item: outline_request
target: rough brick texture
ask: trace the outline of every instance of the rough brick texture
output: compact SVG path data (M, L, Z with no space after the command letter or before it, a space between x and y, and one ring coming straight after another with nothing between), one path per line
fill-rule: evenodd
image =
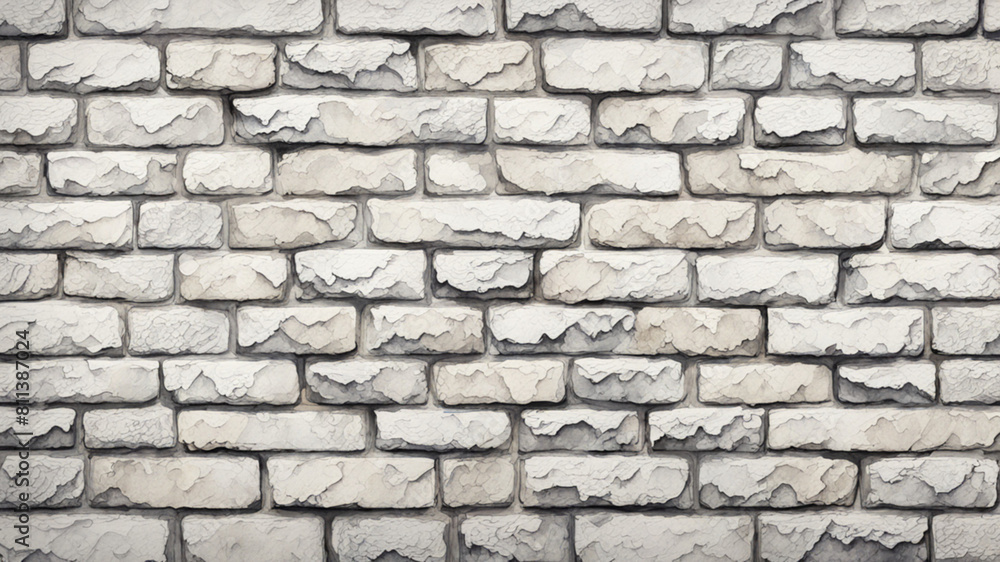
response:
M877 562L1000 561L1000 138L1000 0L0 0L0 562ZM30 508L30 543L17 542L20 503ZM21 449L30 449L30 483L16 485Z

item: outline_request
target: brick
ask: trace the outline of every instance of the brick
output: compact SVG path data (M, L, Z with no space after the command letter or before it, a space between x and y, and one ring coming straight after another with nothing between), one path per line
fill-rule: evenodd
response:
M833 560L840 556L861 560L926 560L928 553L928 517L921 515L886 513L876 513L848 510L827 510L813 513L768 513L760 515L758 540L762 559L771 562L815 558L819 560Z
M945 152L933 151L921 153L918 177L918 185L923 193L935 195L950 195L976 197L1000 194L1000 177L997 173L997 162L1000 158L1000 151L949 151Z
M19 464L22 460L16 453L10 452L4 455L0 468L0 473L12 481L23 480L22 484L7 486L0 494L0 508L9 509L65 508L82 506L84 491L84 462L82 458L74 457L59 457L43 453L37 453L30 455L29 477L17 476L21 471ZM29 495L25 501L21 493Z
M16 332L27 330L31 355L96 355L111 352L121 352L123 345L122 335L124 328L118 310L112 306L94 305L83 305L65 302L57 303L52 301L43 303L0 303L0 354L13 354L17 352L19 338Z
M58 449L72 448L75 443L75 430L76 412L68 408L38 408L29 412L28 423L23 425L23 415L18 413L17 407L2 407L0 411L0 446L5 448Z
M533 89L536 83L536 75L533 60L533 49L529 43L518 41L493 41L480 44L435 44L424 47L424 87L430 90L463 91L528 91Z
M336 41L322 40L304 40L289 42L284 46L281 79L283 86L302 89L333 88L368 90L414 91L417 87L417 67L409 42L392 39L341 39Z
M59 283L59 262L57 254L41 253L0 253L0 297L4 300L29 300L38 299L54 295Z
M439 195L455 195L491 193L499 183L497 168L492 155L486 152L470 152L445 149L429 149L424 157L425 171L425 188L427 192Z
M246 141L260 142L355 144L369 146L383 146L399 144L449 142L479 144L486 139L487 100L483 98L451 97L402 98L385 96L351 97L328 95L279 94L265 97L233 99L236 137Z
M512 433L511 424L507 413L499 411L478 411L466 410L460 411L425 409L401 409L397 410L375 410L375 416L377 428L376 447L385 450L418 450L441 451L463 450L476 451L500 448L508 444Z
M708 45L702 42L669 40L547 39L541 46L543 72L546 84L555 89L565 91L579 91L591 93L621 91L651 93L670 91L692 92L698 90L706 80L708 61Z
M492 349L499 354L548 353L577 354L614 351L628 346L636 323L635 314L627 308L593 308L556 305L511 304L490 307L487 321L492 337Z
M104 34L169 33L182 32L226 34L230 33L272 35L307 33L317 31L323 22L322 0L265 0L261 2L244 0L171 0L161 5L132 6L127 0L82 0L75 5L74 20L76 31L85 34Z
M247 451L291 450L300 451L356 451L365 449L367 424L365 414L327 411L257 412L198 410L187 409L178 413L177 420L179 441L192 451L210 451L220 449Z
M988 249L1000 248L1000 206L944 200L938 201L911 201L892 203L889 224L890 239L893 247L909 249L942 248L946 249L957 248Z
M513 460L498 457L480 458L473 458L441 459L442 500L443 504L451 507L474 506L509 505L514 499L516 470Z
M0 143L16 145L59 144L69 143L74 139L77 128L77 101L72 98L37 95L27 95L16 97L8 96L0 98Z
M42 160L41 155L37 154L6 151L0 151L0 194L5 196L32 195L38 194L41 190L40 180L42 179Z
M591 150L569 150L557 152L545 152L531 149L504 148L496 150L496 159L501 181L500 188L501 193L542 193L547 194L608 193L642 195L672 195L678 193L683 182L679 155L673 152L641 151L607 149Z
M441 402L448 405L481 404L503 403L508 404L526 404L538 402L561 402L565 396L567 379L566 366L562 361L545 359L535 360L510 359L512 360L461 363L441 362L434 365L432 377L436 395Z
M1000 535L997 531L1000 518L991 514L941 514L934 517L933 547L936 560L945 561L976 560L986 560L1000 555Z
M93 250L131 248L133 224L131 203L126 201L90 202L53 202L35 203L15 201L0 201L0 247L18 249L84 249Z
M525 507L623 506L657 506L687 508L692 502L689 492L690 468L688 461L679 457L609 455L585 457L574 457L562 455L535 455L522 460L521 501Z
M278 193L285 195L341 195L361 193L400 193L415 191L417 182L417 167L416 151L409 149L396 149L360 152L355 150L331 148L315 148L286 153L279 158L276 171Z
M624 410L600 410L573 407L560 410L522 410L518 433L518 447L521 452L557 450L590 451L629 451L638 450L641 445L639 432L641 423L636 412Z
M297 248L344 240L354 232L358 210L354 203L305 200L291 200L278 202L231 203L229 209L229 247L234 248Z
M575 515L574 538L576 553L580 562L600 562L611 558L641 562L652 562L662 557L665 552L675 553L679 556L702 557L723 562L734 562L751 559L753 551L754 522L752 517L746 516L716 517L696 516L665 516L626 513L600 512Z
M533 253L512 250L480 251L467 251L457 250L435 252L433 258L433 267L434 295L441 297L462 297L485 298L499 297L524 298L531 295L533 280Z
M866 36L892 36L953 35L963 33L976 25L978 18L978 1L969 0L845 0L838 6L836 16L836 30L838 34L848 34Z
M937 254L933 253L895 255L889 254L855 254L844 263L845 274L844 291L848 303L889 301L897 299L910 300L931 300L956 299L983 300L1000 298L1000 258L966 253Z
M256 458L229 456L130 457L96 456L90 459L88 481L91 486L91 506L104 507L232 509L255 507L261 499L259 466Z
M141 408L98 409L85 412L83 416L83 428L86 447L90 449L111 448L170 448L177 444L177 432L174 421L174 410L160 405Z
M541 276L539 288L543 298L572 304L587 301L634 301L657 302L686 300L690 292L690 268L687 256L684 252L665 251L645 252L599 251L566 251L552 250L541 253L538 266Z
M768 353L782 355L842 356L859 355L903 355L910 356L922 354L924 344L924 310L915 308L862 308L821 310L798 308L773 308L768 310Z
M266 560L290 557L302 560L321 560L324 555L324 521L318 517L288 517L265 514L216 516L190 515L183 517L180 523L186 554L194 559L209 560L223 560L229 557Z
M506 28L512 31L535 32L550 30L563 31L639 32L646 31L658 31L662 25L662 4L655 0L627 0L615 2L604 0L506 0Z
M462 521L459 531L459 540L462 556L472 560L513 557L520 560L565 560L570 556L570 517L563 515L517 513L509 515L471 515Z
M154 46L138 40L109 41L90 39L33 44L29 46L26 69L29 89L51 89L85 93L108 90L155 90L160 77L160 57L158 49Z
M607 98L598 105L595 129L595 140L601 144L649 144L672 145L731 144L741 142L743 135L743 123L747 108L747 99L741 96L719 96L703 98L669 97L653 98Z
M920 361L898 361L896 362L882 362L871 364L843 364L838 367L835 383L837 396L840 401L847 403L862 404L884 402L894 402L900 404L928 404L933 402L936 395L936 368L933 363Z
M647 307L637 311L635 323L635 341L631 348L633 353L650 355L671 354L718 356L737 356L756 355L760 349L763 332L763 320L759 311L751 309L688 307Z
M370 199L367 206L372 218L370 225L372 236L380 242L410 244L436 242L451 246L510 248L527 247L565 247L575 240L580 227L580 204L559 200L547 201L525 198L511 198L502 200L433 200L411 201L380 199Z
M755 405L775 403L808 403L825 402L832 399L830 388L832 375L830 368L822 365L803 363L705 363L698 365L698 397L701 402L713 404L746 404Z
M277 49L274 44L261 42L210 39L212 40L187 40L171 41L165 48L165 68L166 86L171 89L186 90L190 89L199 90L243 92L268 88L275 83L275 60Z
M389 508L395 509L424 508L433 506L435 502L435 475L434 460L430 458L399 456L349 457L276 455L267 460L267 471L275 506L336 507L358 507L364 509Z
M137 355L213 354L223 353L229 348L229 320L223 312L192 307L174 305L160 308L134 308L128 311L129 343L128 347L131 354Z
M696 261L698 299L703 302L721 302L729 304L764 305L789 304L826 304L833 301L837 290L839 263L835 256L784 255L780 256L760 255L707 256L699 256Z
M165 249L198 248L219 249L222 245L223 213L220 204L182 200L143 203L139 208L137 235L138 248L161 248Z
M419 518L337 517L331 525L331 535L332 551L342 560L374 560L388 556L398 556L406 560L420 560L428 562L445 562L447 554L448 521L434 518Z
M19 45L0 45L0 91L13 91L19 89L22 80L21 59L21 50Z
M961 457L947 457L939 456L922 458L900 457L875 459L865 464L862 474L864 488L863 505L867 507L940 508L944 507L975 508L993 507L996 503L999 466L996 460Z
M424 278L428 268L425 254L420 251L363 249L330 250L321 249L300 252L295 255L295 273L302 291L301 298L341 298L358 297L366 299L394 299L417 300L424 298Z
M903 144L926 143L937 143L949 145L964 145L989 144L995 140L997 135L997 108L994 103L980 99L866 98L854 101L855 135L860 143L898 143Z
M1000 363L992 360L963 359L941 361L938 374L941 401L945 403L983 403L990 404L1000 401Z
M355 309L350 306L267 307L241 306L236 313L238 332L237 342L242 351L251 353L340 354L356 349L356 331L357 315Z
M762 207L764 243L777 249L809 248L822 249L858 248L878 245L885 237L887 206L883 200L847 201L829 199L819 200L778 199Z
M849 505L853 503L859 468L851 461L821 457L769 456L753 457L712 455L702 458L699 469L700 503L711 509L726 507L757 508L786 508L821 505Z
M498 143L575 145L587 143L591 129L590 118L590 108L588 102L574 99L538 98L504 98L494 100L493 106L494 137Z
M157 361L134 359L35 359L30 365L31 397L34 402L85 403L135 403L148 402L159 394L159 365ZM16 402L16 370L13 362L0 366L0 384L9 391L0 396L0 402L11 403Z
M653 359L630 357L595 358L586 357L574 359L571 373L572 387L575 395L586 400L644 404L665 404L677 402L683 399L685 395L684 375L681 363L671 359Z
M669 19L668 30L675 33L728 34L736 33L765 34L820 35L833 26L832 2L825 0L808 0L804 2L785 0L770 2L763 0L749 0L741 2L735 8L725 0L698 1L694 0L668 0Z
M54 192L61 195L80 196L165 195L173 194L176 190L177 156L171 153L154 151L103 151L97 152L73 150L51 152L47 153L47 178Z
M932 337L932 349L939 353L949 355L988 355L1000 353L1000 306L967 307L957 306L934 307L931 311Z
M18 524L16 515L3 516L0 520L5 530L0 535L0 551L8 560L23 561L33 556L48 556L65 559L77 558L81 562L98 562L115 556L124 561L166 562L170 523L167 519L120 514L78 513L71 514L57 513L36 513L31 518L31 540L28 546L15 542L20 535L13 527Z
M883 408L864 408L858 409L822 408L769 411L768 446L772 449L792 449L847 451L921 452L937 450L992 450L1000 433L1000 418L992 411L957 408L938 407L917 409Z
M202 195L263 194L271 191L273 184L271 177L271 156L268 151L254 148L238 149L196 150L187 154L184 161L182 176L186 190L191 193Z
M121 146L142 148L156 146L176 147L194 145L220 145L224 140L223 108L220 99L205 97L178 97L156 96L151 97L119 96L95 96L86 100L87 140L94 146Z
M761 448L764 439L763 428L763 418L764 410L754 410L739 408L679 408L670 410L654 410L649 413L649 442L654 450L690 450L694 451L713 450L740 451L755 451Z
M857 40L828 40L793 42L789 45L790 63L789 85L796 89L818 89L831 87L850 92L906 92L914 89L916 74L916 56L913 44L899 41Z
M153 302L165 300L174 294L174 258L170 255L124 255L111 257L95 254L86 254L80 253L67 255L64 267L63 290L65 295L104 299L123 299L135 302Z
M314 363L306 366L305 379L312 402L335 404L422 404L427 402L428 388L425 364L421 361L407 360L363 360L357 359Z
M26 0L7 0L0 9L0 36L12 37L36 35L54 35L61 34L66 26L66 0L43 0L38 2Z
M336 5L337 29L345 33L387 33L478 36L495 33L495 15L493 2L485 0L428 0L418 5L402 0L343 0Z
M435 307L413 306L380 305L370 308L364 316L363 327L365 350L376 355L415 354L436 354L453 353L460 354L479 353L484 351L483 316L479 309L461 306L439 306Z
M766 40L748 39L727 39L715 42L712 59L712 76L711 85L713 90L728 89L757 90L767 90L777 88L781 82L784 53L784 48L779 44Z
M286 257L268 253L244 253L230 252L208 253L194 253L186 252L178 255L179 293L186 300L233 300L237 301L258 300L276 300L281 298L288 275L288 267Z
M736 201L702 201L690 200L668 201L650 201L635 199L616 199L594 204L586 213L589 237L595 245L616 248L670 247L677 248L726 248L746 245L755 233L756 207L752 203Z
M738 149L734 150L697 152L687 155L686 164L691 192L698 195L716 194L762 196L832 194L848 194L869 195L902 193L908 188L912 177L913 156L848 149L834 152L791 152L768 150Z
M846 119L844 103L840 98L809 96L775 96L758 97L754 113L756 142L762 146L785 145L839 145L844 143L846 127Z
M266 404L293 404L299 400L300 390L297 370L294 362L283 360L188 359L172 359L163 361L163 386L172 396L173 400L180 404L220 404L243 405Z

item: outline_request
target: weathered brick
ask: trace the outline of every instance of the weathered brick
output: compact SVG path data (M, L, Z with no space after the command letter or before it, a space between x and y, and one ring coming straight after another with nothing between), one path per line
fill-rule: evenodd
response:
M332 550L340 560L375 560L388 557L398 557L402 560L419 560L427 562L446 562L448 549L447 541L449 521L437 518L397 517L349 517L336 517L331 526L331 536Z
M188 192L203 195L263 194L271 191L273 183L271 177L271 157L269 151L253 148L213 149L192 151L185 157L182 173L183 182Z
M830 383L832 375L829 368L822 365L803 363L703 363L698 366L698 397L701 402L716 404L746 404L755 405L773 403L805 403L825 402L831 399Z
M11 201L0 201L0 247L19 249L85 249L89 250L128 249L132 244L133 217L132 204L126 201L31 202Z
M449 405L504 403L515 404L525 404L537 402L562 402L566 391L566 366L563 361L546 359L534 360L512 360L459 363L438 363L434 365L432 378L437 397L443 403Z
M757 508L787 508L816 505L849 505L853 503L858 475L858 467L851 461L821 457L774 456L754 457L713 455L702 458L699 468L700 501L703 506L713 509L728 507Z
M336 507L383 508L399 509L432 507L435 502L435 464L432 458L399 456L349 457L276 455L267 459L267 471L275 506Z
M42 155L30 153L22 153L7 151L0 151L0 195L7 196L36 195L41 191L40 181L42 177Z
M427 0L418 4L402 0L342 0L335 5L337 29L345 33L388 33L477 36L495 33L495 21L494 2L487 0Z
M0 447L6 448L57 449L72 448L75 443L75 434L76 412L68 408L37 408L29 411L27 423L23 423L24 415L18 413L20 407L2 407L0 411ZM16 489L12 485L9 489Z
M580 100L556 98L500 98L493 101L494 138L498 143L574 145L587 143L591 127L589 102Z
M155 195L174 194L176 187L177 156L171 153L154 151L103 151L97 152L73 150L51 152L47 153L47 178L54 192L61 195L82 196Z
M490 307L487 323L492 336L492 349L501 354L538 353L553 353L576 354L615 351L628 346L636 323L635 314L627 308L596 308L563 306L559 305L511 304Z
M909 249L946 248L1000 249L1000 205L970 203L959 201L900 201L892 204L889 223L890 239L893 247Z
M121 351L123 344L122 334L124 330L122 320L117 309L111 306L85 305L49 301L42 303L0 303L0 354L14 354L19 349L17 332L28 330L28 343L20 346L29 345L31 355L96 355L104 353Z
M59 283L59 260L57 254L39 253L0 253L0 299L7 300L29 300L38 299L54 295Z
M362 249L329 250L321 249L300 252L295 255L295 273L302 291L301 298L356 297L367 299L395 299L418 300L424 298L424 279L427 269L426 255L420 251Z
M749 39L732 39L715 42L712 61L712 76L711 85L713 89L769 90L775 88L780 84L783 65L784 49L780 44L765 40Z
M932 338L932 349L939 353L950 355L985 355L1000 354L1000 306L992 305L980 307L970 307L954 306L936 307L931 310Z
M839 309L772 308L768 310L768 353L782 355L814 355L818 356L865 355L919 355L924 349L924 314L922 309L912 308L863 308Z
M376 446L384 450L423 450L438 451L467 450L478 451L503 447L509 442L512 433L511 422L506 412L492 411L417 409L400 409L396 410L375 410L375 417L377 429Z
M433 307L413 306L379 305L370 308L364 316L363 327L365 349L375 355L408 354L479 353L484 351L483 314L479 309L461 306L437 306Z
M598 105L595 133L596 141L603 144L655 144L674 145L733 144L742 141L744 119L747 109L747 98L740 96L719 96L700 98L674 97L644 98L607 98Z
M170 255L124 255L111 257L95 254L72 253L67 255L64 267L63 290L65 295L105 299L123 299L135 302L153 302L165 300L174 294L174 258Z
M293 362L285 360L261 360L257 361L224 359L179 359L163 361L163 386L172 396L174 401L180 404L223 404L242 405L265 404L293 404L299 399L300 389L296 367Z
M0 508L24 510L42 508L61 508L78 507L83 504L84 488L84 458L74 457L64 457L41 453L31 454L27 478L17 475L23 471L19 464L23 461L16 452L7 452L0 463L0 473L12 482L21 481L18 485L7 486L0 493ZM22 493L27 495L27 499L20 497Z
M533 282L533 253L511 250L502 250L466 251L435 251L433 260L435 295L441 297L463 297L486 298L500 297L523 298L530 296Z
M668 28L673 33L726 34L730 33L767 34L820 35L833 26L832 3L828 0L807 0L800 2L793 0L781 0L774 2L763 0L745 0L734 6L726 0L668 0L669 19Z
M917 254L855 254L844 263L845 274L844 291L848 303L885 301L897 299L910 300L935 300L952 299L991 300L1000 298L1000 258L966 253L939 254L935 253Z
M257 412L198 410L185 409L177 414L178 440L191 451L209 451L219 449L246 451L290 450L303 451L356 451L365 449L367 422L365 414L327 411Z
M223 214L221 206L213 203L182 200L143 203L139 208L137 232L138 248L160 248L169 249L192 248L205 248L216 249L222 247Z
M208 40L187 40L171 41L165 48L165 68L166 86L171 89L188 90L219 90L240 92L263 89L275 84L275 60L277 49L272 43L212 39Z
M997 107L994 102L981 99L893 98L865 98L855 100L853 106L855 135L860 143L894 143L907 144L936 143L950 145L990 144L997 138Z
M886 202L881 200L855 201L845 201L829 199L800 200L794 199L778 199L765 205L763 209L763 234L765 244L780 249L805 248L854 248L872 246L880 243L885 236L887 207Z
M282 84L289 87L306 89L327 88L338 88L368 90L388 90L404 92L416 90L417 84L417 70L415 58L410 50L410 43L393 39L341 39L336 41L322 40L305 40L288 42L283 49Z
M906 457L880 458L866 463L863 468L862 477L864 494L862 499L864 507L940 508L945 507L974 508L992 507L996 504L999 467L996 460L961 457L950 457L939 456L918 458Z
M398 193L415 191L417 181L417 153L410 149L395 149L361 152L354 150L331 148L315 148L290 152L282 155L278 161L276 173L278 192L283 195L342 195L360 193Z
M103 146L149 147L154 146L175 147L193 145L220 145L224 140L223 108L220 99L205 97L178 97L156 96L149 97L123 96L96 96L87 99L85 111L87 123L87 139L92 145Z
M992 360L962 359L941 361L938 374L941 401L945 403L985 403L989 404L1000 402L1000 362Z
M629 347L632 353L652 355L671 354L718 356L735 356L756 355L760 349L763 332L763 320L759 311L751 309L693 307L649 307L638 310L635 317L635 342Z
M459 539L462 556L470 560L487 560L491 558L512 558L522 560L566 560L570 555L570 516L560 515L518 513L507 515L470 515L461 522Z
M259 468L257 458L226 456L129 457L95 456L90 459L88 483L92 494L91 505L103 507L241 509L256 506L261 497Z
M328 354L340 354L356 349L356 333L357 313L352 306L264 307L242 306L237 310L236 319L238 330L237 343L243 351L253 353Z
M505 0L506 8L506 28L512 31L534 32L550 30L564 31L639 32L648 32L657 31L661 28L662 6L658 0L620 0L612 3L607 0Z
M253 142L323 143L380 146L399 144L447 142L468 143L482 143L487 137L487 100L483 98L449 97L404 98L383 96L351 97L328 95L277 94L265 97L235 99L233 103L235 114L235 131L238 138Z
M123 561L166 562L171 522L164 518L119 514L79 513L42 513L31 515L30 540L27 546L15 541L21 536L15 528L18 523L16 514L0 517L4 530L0 534L0 552L8 560L21 562L34 557L48 557L67 560L75 558L81 562L98 562L116 557Z
M704 450L755 451L761 447L764 439L763 428L763 410L753 410L741 408L678 408L670 410L654 410L649 413L649 442L654 450L685 450L700 451Z
M77 31L84 34L117 34L190 32L207 34L214 33L224 34L233 33L271 35L307 33L318 30L323 20L322 0L170 0L162 4L134 6L127 0L79 0L74 11L74 23Z
M625 410L601 410L574 407L558 410L522 410L518 434L518 447L521 452L556 450L595 451L629 451L638 450L641 446L639 431L641 425L637 412Z
M541 277L539 286L542 298L556 300L572 304L585 301L636 301L657 302L686 300L690 292L690 268L687 256L684 252L663 251L641 252L601 251L566 251L552 250L541 253L538 266Z
M235 252L203 253L195 253L186 252L178 255L179 291L184 300L233 300L237 301L256 300L276 300L281 298L288 274L288 265L285 256L268 253L239 253Z
M159 365L157 361L134 359L54 359L42 360L36 359L30 364L31 398L36 402L85 403L133 403L148 402L159 394ZM0 364L0 382L7 391L0 399L4 403L16 402L16 369L13 363Z
M918 178L919 188L925 193L935 195L950 195L976 197L1000 194L1000 177L997 172L997 162L1000 158L1000 151L990 150L988 151L930 151L921 154Z
M756 218L756 208L753 203L734 201L708 201L686 200L660 202L635 199L616 199L595 204L588 209L586 217L590 240L596 245L617 248L667 247L682 248L726 248L746 245L754 234Z
M859 560L926 560L928 552L928 517L920 515L844 510L826 510L813 513L766 513L759 516L759 546L762 559L769 562L810 559L833 561L842 557Z
M298 248L343 240L354 232L358 211L355 203L305 200L293 200L280 202L231 203L229 209L229 247L234 248Z
M846 127L846 119L844 103L840 98L811 96L775 96L758 97L754 113L756 142L761 146L780 145L839 145L844 143Z
M533 60L533 49L529 43L518 41L492 41L479 44L437 44L424 47L424 86L430 90L465 91L527 91L535 88L536 76Z
M442 500L444 504L452 507L473 506L509 505L514 499L516 470L513 460L501 457L454 458L445 458L441 460L441 482Z
M648 93L668 91L697 91L706 80L708 62L708 45L702 42L669 40L550 39L541 44L542 67L546 84L557 90L591 92L617 92L622 91Z
M149 355L166 354L170 355L195 353L212 354L224 353L229 348L229 319L223 312L187 306L168 306L157 308L132 308L128 313L129 343L128 347L131 354L138 355Z
M685 508L691 506L690 485L691 476L689 462L680 457L610 455L583 457L559 455L535 455L522 460L521 503L527 507L617 506L657 506Z
M77 101L71 98L35 95L17 97L9 96L0 97L0 143L18 145L55 144L69 143L74 139L77 128Z
M496 151L496 162L501 181L500 188L501 193L542 193L549 195L560 193L613 193L643 195L673 195L679 191L683 182L679 155L672 152L665 152L604 149L594 150L572 150L551 152L528 149L503 148Z
M181 530L186 554L196 560L223 560L227 558L268 560L286 557L302 560L321 560L324 556L324 521L318 517L287 517L267 514L217 516L187 515L181 521Z
M997 526L1000 522L1000 518L992 514L940 514L933 517L933 539L935 559L940 561L957 562L964 560L986 560L1000 556L1000 534Z
M574 540L576 553L580 562L603 562L609 559L654 562L668 552L682 557L711 559L721 562L736 562L752 559L754 524L751 516L708 517L704 516L669 516L606 512L575 515Z
M951 35L963 33L976 25L978 18L978 2L974 0L843 0L838 6L836 16L836 30L838 34L849 34L865 36L890 36Z
M86 93L105 90L153 90L157 87L160 76L160 55L156 47L142 41L134 40L110 41L90 39L32 44L28 47L27 68L28 89L52 89Z
M453 195L480 194L492 192L499 183L496 165L491 154L487 152L477 151L473 152L448 149L429 149L424 157L425 173L425 188L427 192L439 195Z
M901 404L928 404L933 402L936 395L936 368L933 363L921 361L897 361L887 362L852 364L842 364L838 366L835 384L838 399L843 402L859 404L883 402L893 402Z
M306 367L305 378L311 401L320 403L341 404L422 404L427 402L428 390L425 363L418 361L401 359L397 360L348 360L312 363Z
M916 57L914 45L906 42L866 40L827 40L794 42L789 45L790 55L790 71L789 86L798 89L816 89L833 87L849 92L905 92L914 89L916 72Z
M684 398L685 392L683 368L680 362L670 359L653 359L629 357L598 358L579 358L574 360L571 375L573 391L577 396L586 400L648 404L662 404L678 402Z
M698 297L700 301L753 305L799 304L826 304L833 301L837 288L839 264L835 256L781 255L735 255L731 256L701 256L696 259Z
M155 405L150 407L140 408L98 409L85 412L83 418L83 427L85 443L89 449L112 448L171 448L177 443L177 433L174 420L174 410L160 405Z
M7 0L0 8L0 36L12 37L38 35L56 35L62 33L66 26L66 0L43 0L39 1L25 0Z
M1000 416L989 410L939 407L915 409L885 408L831 408L771 410L769 414L768 445L770 449L791 449L851 451L920 452L936 450L994 450L1000 433Z

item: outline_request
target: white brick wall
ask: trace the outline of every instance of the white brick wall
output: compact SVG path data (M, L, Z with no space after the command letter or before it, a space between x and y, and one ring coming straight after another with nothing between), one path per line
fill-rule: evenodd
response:
M0 0L0 506L0 560L93 562L358 562L949 561L999 561L1000 333L1000 150L997 144L1000 67L1000 0L54 0ZM30 547L16 543L18 449L31 448ZM26 425L16 407L26 361L31 408Z

